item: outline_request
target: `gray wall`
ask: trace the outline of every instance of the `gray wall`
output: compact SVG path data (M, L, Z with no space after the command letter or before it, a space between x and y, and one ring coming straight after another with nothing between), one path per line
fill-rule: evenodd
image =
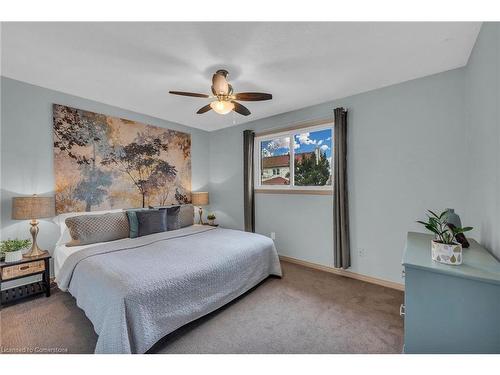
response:
M465 213L463 170L466 155L463 151L465 146L463 108L464 73L462 68L349 97L210 133L210 180L211 202L222 225L239 229L243 228L242 130L249 129L260 131L285 127L298 122L332 116L334 107L343 106L349 109L349 131L348 148L351 224L352 271L367 275L401 283L401 260L407 230L421 230L414 221L424 217L425 209L454 207L460 215ZM256 194L256 231L265 235L276 231L276 245L280 254L328 266L333 266L332 196ZM359 255L360 248L364 250L364 256Z
M11 197L21 194L46 193L53 194L54 186L52 132L52 104L56 103L167 128L192 133L192 190L206 189L208 185L209 171L208 157L209 147L209 138L206 132L159 119L77 97L10 79L2 77L1 82L1 208L1 238L18 237L29 237L28 222L11 221L10 217L11 209ZM40 226L39 244L44 248L52 250L58 237L58 228L49 220L42 220Z
M467 147L465 152L469 163L464 179L467 184L466 200L468 205L467 215L468 223L475 227L474 234L480 242L500 258L500 110L500 23L484 23L473 50L465 71L466 88L465 93L467 127L466 131Z

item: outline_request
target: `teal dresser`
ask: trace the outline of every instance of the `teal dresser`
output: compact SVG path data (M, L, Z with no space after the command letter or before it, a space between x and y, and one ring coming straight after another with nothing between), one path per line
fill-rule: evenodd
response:
M431 260L431 235L421 233L409 232L403 259L405 279L405 302L401 312L405 322L404 353L500 353L500 263L486 250L475 241L469 239L471 247L463 250L463 264L458 266L446 265Z

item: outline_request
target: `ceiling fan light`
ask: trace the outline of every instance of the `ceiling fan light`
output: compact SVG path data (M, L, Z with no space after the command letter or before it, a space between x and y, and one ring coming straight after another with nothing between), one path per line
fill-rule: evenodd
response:
M234 103L227 101L214 101L210 103L210 107L217 113L222 115L230 113L234 108L235 107Z

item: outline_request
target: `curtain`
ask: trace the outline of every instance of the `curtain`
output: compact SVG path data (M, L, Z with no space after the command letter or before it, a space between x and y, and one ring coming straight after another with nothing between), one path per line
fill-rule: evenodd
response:
M336 108L334 112L334 177L333 181L334 205L334 267L347 269L346 268L350 267L350 252L349 229L348 195L347 176L347 111L343 108Z
M244 174L244 229L248 232L255 232L255 214L254 191L254 141L255 135L253 131L249 130L245 130L243 133L243 148L244 156L243 154L244 164L243 168Z

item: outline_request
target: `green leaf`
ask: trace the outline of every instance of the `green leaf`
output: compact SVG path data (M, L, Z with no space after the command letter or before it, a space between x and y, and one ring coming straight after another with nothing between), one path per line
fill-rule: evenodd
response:
M429 209L428 212L430 212L435 218L439 219L441 217L436 214L436 213Z
M28 247L31 246L31 240L27 239L23 240L15 239L13 240L10 239L0 242L0 252L11 252L20 250Z
M453 228L452 231L455 235L458 234L463 233L467 231L469 231L473 229L472 227L466 227L462 228Z
M438 229L430 225L426 225L425 228L434 233L439 234L439 231L437 230Z

